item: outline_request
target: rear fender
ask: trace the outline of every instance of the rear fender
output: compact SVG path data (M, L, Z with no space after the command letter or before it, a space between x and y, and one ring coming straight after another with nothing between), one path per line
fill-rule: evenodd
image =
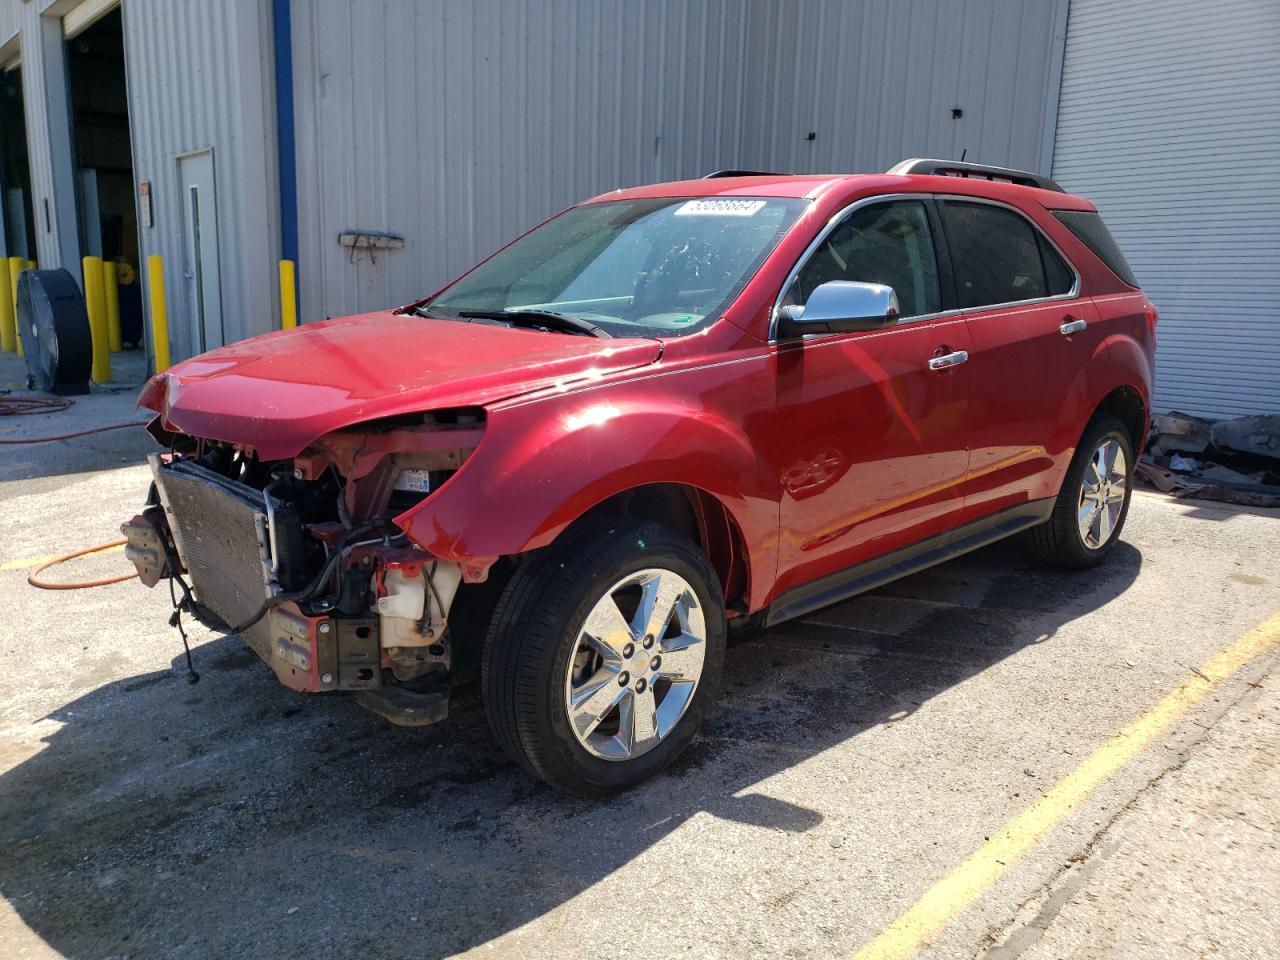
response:
M1090 360L1080 366L1064 404L1053 448L1064 452L1052 482L1054 491L1058 488L1073 453L1090 421L1109 396L1119 388L1129 388L1137 393L1148 416L1150 408L1151 363L1141 343L1126 332L1117 331L1102 338L1096 345Z
M573 398L531 403L490 412L485 438L471 457L439 490L395 519L419 546L438 557L460 563L468 581L482 580L496 558L523 553L549 544L572 522L611 497L647 484L672 483L698 488L721 503L741 532L752 592L749 602L753 609L764 602L753 594L771 582L776 562L778 493L748 437L731 425L689 405L673 404L659 408L608 399L607 394L591 391Z

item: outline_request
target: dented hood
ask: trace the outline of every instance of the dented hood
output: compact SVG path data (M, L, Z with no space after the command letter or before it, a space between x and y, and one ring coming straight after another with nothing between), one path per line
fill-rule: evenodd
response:
M426 318L386 311L316 323L247 340L200 355L154 377L143 390L138 404L160 412L167 428L191 435L252 445L265 460L293 457L314 439L330 431L380 417L461 406L483 405L549 387L564 387L656 361L662 349L660 341L640 338L606 339Z

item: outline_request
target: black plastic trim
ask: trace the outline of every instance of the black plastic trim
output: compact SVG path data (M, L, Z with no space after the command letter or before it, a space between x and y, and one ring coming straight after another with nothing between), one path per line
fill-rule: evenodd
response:
M758 176L785 176L782 174L765 171L730 169L724 169L711 172L703 176L702 179L709 179L735 177Z
M763 620L766 627L799 617L977 549L1048 520L1054 507L1055 498L1046 498L1027 502L979 519L952 530L796 587L779 596L765 610Z

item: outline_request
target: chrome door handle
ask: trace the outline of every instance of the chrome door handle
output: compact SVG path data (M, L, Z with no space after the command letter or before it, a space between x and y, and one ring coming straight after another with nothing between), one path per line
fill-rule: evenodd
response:
M928 361L928 365L931 370L941 370L956 366L965 363L969 358L967 351L956 351L944 355L933 357Z
M1075 319L1062 323L1059 328L1061 335L1070 335L1085 330L1087 326L1085 319Z

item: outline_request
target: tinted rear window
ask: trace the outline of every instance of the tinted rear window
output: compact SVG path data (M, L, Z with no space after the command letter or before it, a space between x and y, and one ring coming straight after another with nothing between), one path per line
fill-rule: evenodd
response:
M1048 295L1053 296L1066 295L1073 289L1075 281L1074 273L1045 237L1037 232L1042 260L1046 276Z
M997 206L947 200L942 203L943 217L954 261L953 265L961 307L972 308L1037 299L1047 296L1048 286L1036 231L1028 221L1014 212Z
M1101 218L1096 212L1059 210L1051 213L1061 222L1123 281L1137 288L1139 284L1131 268Z

